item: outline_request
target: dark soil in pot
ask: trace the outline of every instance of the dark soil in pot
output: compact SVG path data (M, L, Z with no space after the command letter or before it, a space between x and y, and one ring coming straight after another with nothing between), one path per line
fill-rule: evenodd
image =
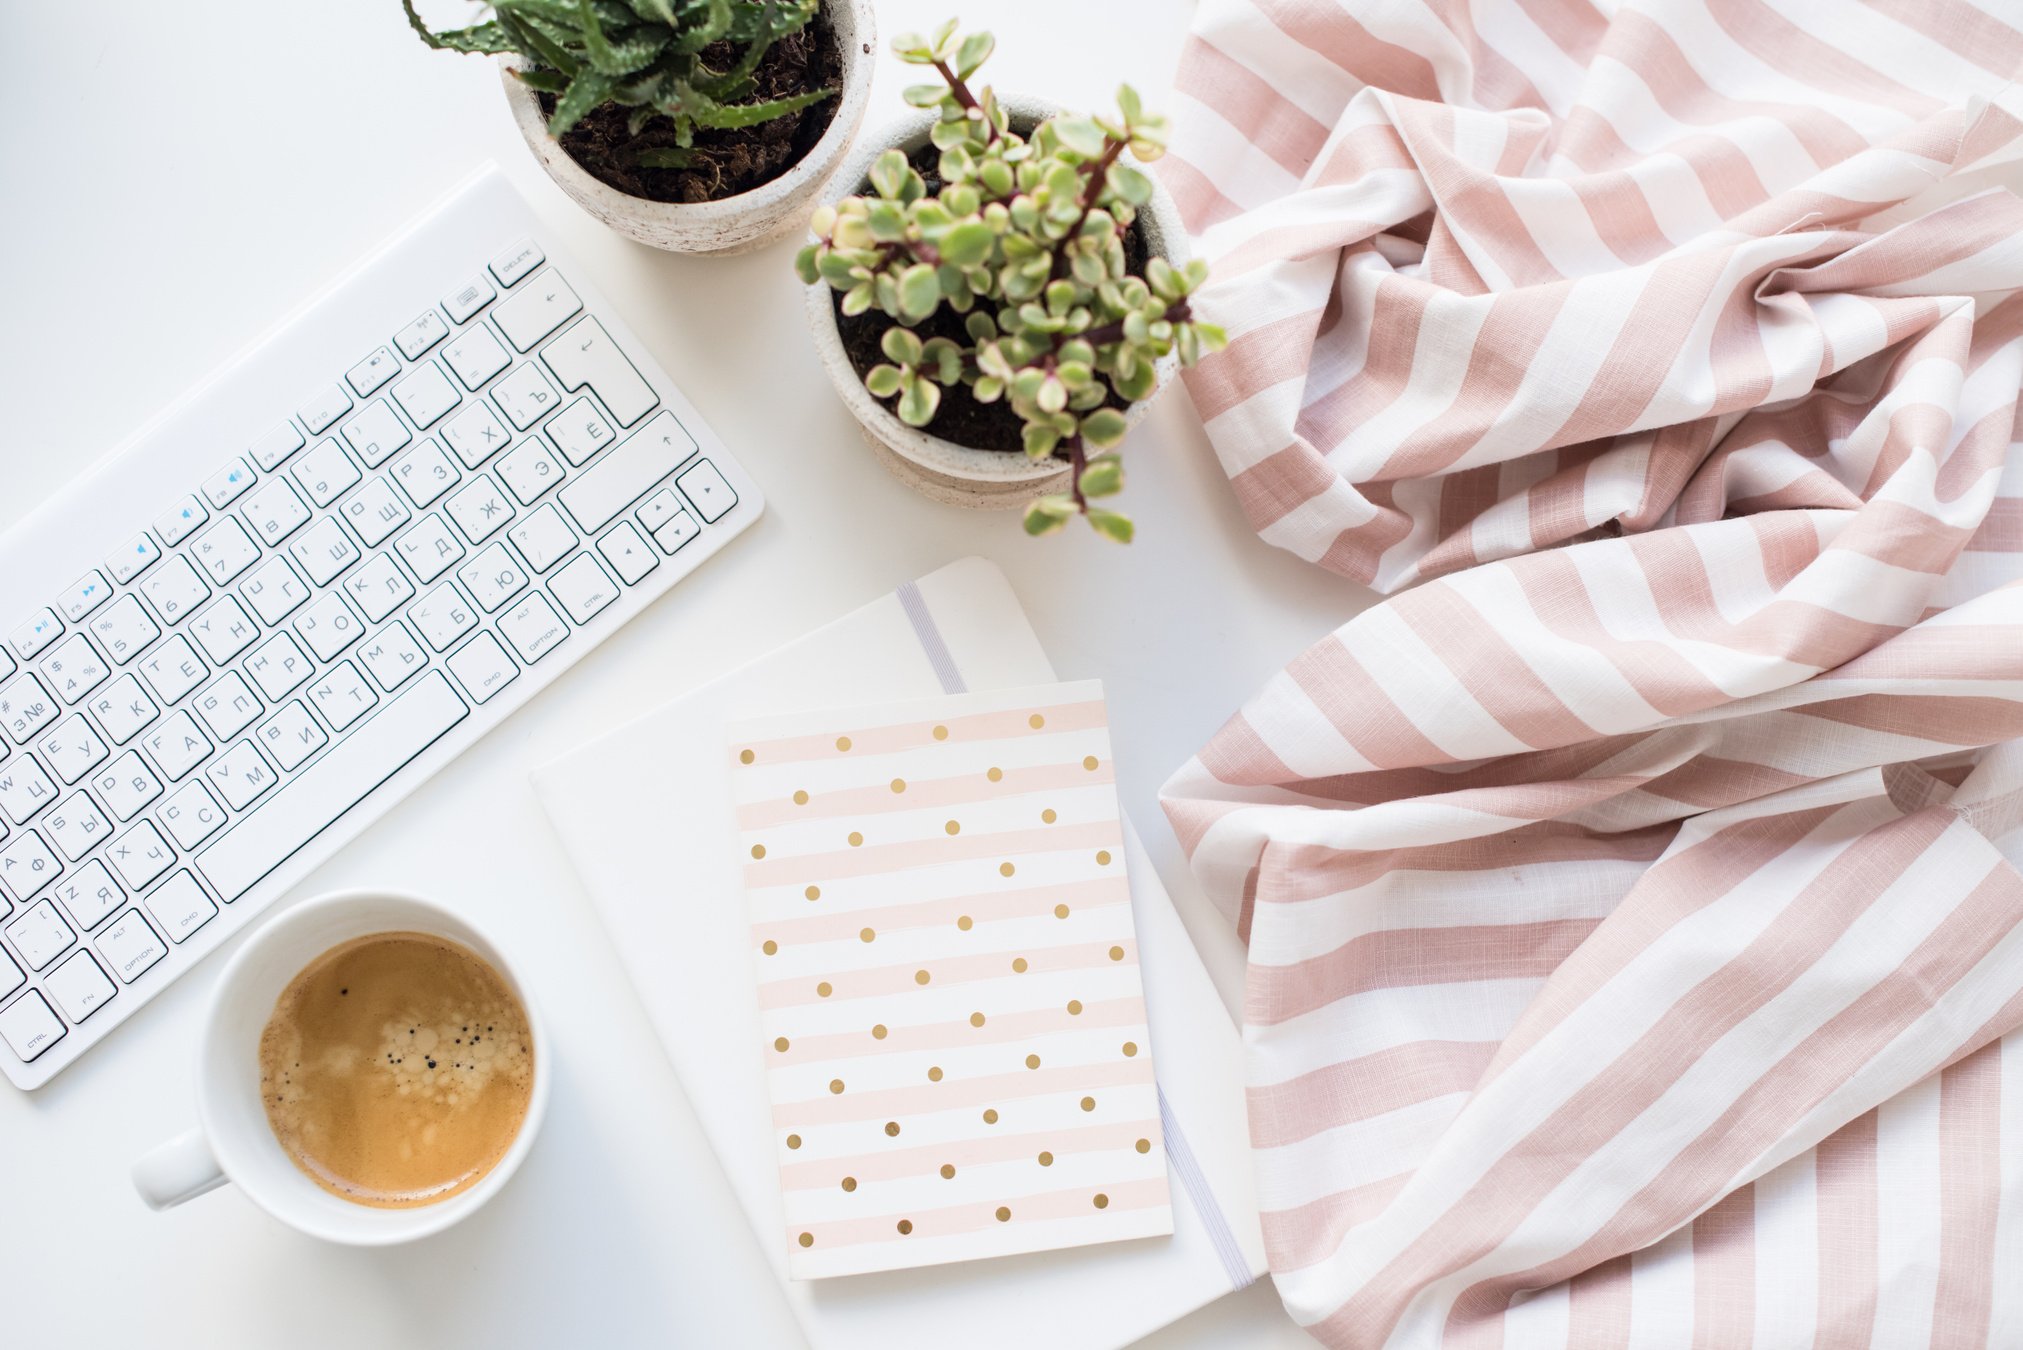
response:
M1023 424L1004 399L991 403L979 403L965 384L942 388L939 408L924 432L969 448L1023 454ZM859 377L886 360L880 345L884 332L895 324L885 313L874 308L854 317L841 314L842 291L833 291L831 298L843 347ZM966 316L944 306L913 330L924 340L940 335L967 347ZM928 196L938 193L942 186L938 171L939 153L930 143L913 152L909 160L925 181ZM1137 222L1125 234L1127 267L1132 274L1142 276L1149 252ZM1121 409L1129 406L1111 389L1105 404ZM882 400L889 408L897 399ZM1064 450L1054 457L1066 460Z
M599 105L560 138L561 146L579 166L606 185L629 195L659 202L691 204L718 200L757 188L786 172L815 146L831 123L841 96L843 65L825 6L808 25L771 45L753 73L754 87L737 102L759 102L827 87L836 95L794 113L743 129L696 128L693 139L694 162L683 168L649 168L636 165L640 150L677 147L671 121L658 116L634 137L627 130L631 109L610 103ZM736 61L737 53L726 43L704 49L703 60L713 68L722 69ZM544 114L553 114L554 96L539 95Z

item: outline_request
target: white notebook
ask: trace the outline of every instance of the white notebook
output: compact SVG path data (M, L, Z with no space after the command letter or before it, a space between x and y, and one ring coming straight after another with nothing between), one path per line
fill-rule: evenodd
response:
M723 769L726 727L742 718L982 689L1050 684L1055 676L1003 574L984 560L968 559L949 565L536 771L534 787L605 921L698 1116L814 1350L889 1350L896 1345L1115 1350L1254 1280L1265 1268L1248 1153L1239 1037L1128 821L1124 844L1152 1040L1166 1049L1157 1058L1158 1097L1172 1200L1173 1234L1102 1245L816 1281L792 1280L781 1234L785 1221L749 929L733 841L737 830ZM670 852L684 857L681 869L663 865Z

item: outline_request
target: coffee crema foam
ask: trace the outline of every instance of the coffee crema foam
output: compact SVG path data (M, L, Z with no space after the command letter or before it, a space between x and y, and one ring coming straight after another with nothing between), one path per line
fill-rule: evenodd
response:
M524 1007L494 968L460 944L426 934L405 932L362 937L327 951L296 976L282 993L260 1039L261 1095L270 1126L290 1159L320 1187L349 1201L381 1208L408 1208L448 1199L475 1184L501 1160L518 1134L531 1098L534 1070L530 1031Z

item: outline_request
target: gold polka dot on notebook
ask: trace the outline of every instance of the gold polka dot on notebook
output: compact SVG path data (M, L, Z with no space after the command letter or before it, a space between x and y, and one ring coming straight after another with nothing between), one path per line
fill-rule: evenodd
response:
M938 741L947 739L949 733L948 728L944 725L936 725L933 729L933 738Z
M986 1020L984 1012L976 1011L971 1014L969 1021L973 1027L982 1027Z
M1055 906L1053 912L1056 918L1060 919L1064 919L1068 917L1070 912L1069 906L1064 903L1060 903Z
M830 996L833 991L833 987L828 981L824 981L817 984L816 991L819 996L825 998Z
M946 822L944 828L946 833L951 836L959 834L961 826L959 821L951 819Z
M812 1234L804 1231L799 1236L798 1240L800 1245L805 1248L811 1247L815 1241Z
M1094 1097L1086 1096L1080 1100L1080 1106L1083 1111L1089 1112L1094 1110L1096 1103Z
M1007 861L1000 864L999 870L1002 876L1010 877L1015 874L1016 869L1013 863Z
M1134 1146L1137 1152L1141 1154L1148 1154L1151 1146L1149 1139L1142 1138L1137 1140Z
M845 1089L845 1085L842 1079L832 1079L829 1084L829 1091L834 1095L840 1095Z
M789 1149L800 1149L802 1142L801 1136L797 1134L790 1134L786 1140L787 1145Z
M788 1038L784 1037L777 1037L774 1043L775 1051L784 1052L790 1048L790 1042Z
M1034 713L1029 718L1029 725L1035 729L1041 729L1045 724L1045 720L1042 714Z
M753 763L755 759L755 753L750 749L745 749L740 752L740 762L744 764L749 765Z
M798 805L804 805L808 803L809 799L809 794L803 789L794 791L793 798L794 803Z
M864 838L861 832L852 831L848 837L849 846L856 847L863 845Z
M819 886L811 885L805 889L804 894L809 901L819 900L821 893Z
M1078 1000L1071 1000L1066 1004L1066 1009L1070 1015L1079 1015L1083 1009L1082 1001Z
M1090 771L1097 769L1099 762L1095 756L1085 756L1082 762L1084 769Z
M1120 946L1112 946L1108 952L1109 959L1113 961L1121 961L1124 956L1124 949Z
M995 1216L999 1222L1008 1222L1011 1217L1011 1210L1007 1207L1000 1206L995 1212Z
M1029 964L1026 958L1022 957L1016 957L1012 963L1012 968L1015 973L1024 973L1029 969Z
M983 1113L983 1119L986 1124L993 1124L997 1122L999 1118L998 1112L993 1108L987 1108Z
M862 942L869 943L875 940L876 934L874 929L870 927L864 927L860 932L859 937Z
M777 953L778 949L778 945L775 940L769 939L762 945L762 951L767 955L772 955Z
M962 931L970 931L973 927L974 922L972 917L968 915L963 915L958 918L956 927Z
M887 1027L883 1024L875 1024L871 1033L875 1039L885 1039L889 1033Z
M766 855L766 847L762 844L756 844L751 847L750 851L752 858L756 860L763 859Z
M1134 1042L1123 1042L1122 1051L1126 1057L1133 1057L1138 1053L1138 1048Z
M1025 1064L1028 1069L1036 1069L1040 1067L1041 1062L1040 1057L1036 1054L1028 1054L1025 1058Z
M884 1132L889 1136L895 1137L900 1134L901 1128L897 1121L888 1121L884 1127Z
M1112 859L1111 854L1106 850L1101 850L1095 856L1095 860L1099 866L1108 866Z
M1106 1208L1109 1202L1107 1195L1099 1193L1093 1196L1092 1202L1095 1208L1100 1209Z
M906 789L906 784L904 779L895 777L890 784L890 790L896 794L903 793Z
M914 977L917 985L925 986L931 981L931 975L929 971L925 969L917 970Z
M841 752L847 752L851 747L851 739L847 736L839 736L835 743L836 749Z
M1057 812L1051 808L1047 808L1042 811L1041 816L1043 823L1051 824L1056 822L1058 818Z
M943 1070L938 1066L931 1066L928 1071L927 1076L930 1081L939 1082L944 1077Z
M846 1192L854 1192L857 1188L857 1180L853 1177L847 1176L841 1179L841 1189Z
M941 1176L945 1179L952 1179L956 1174L956 1170L954 1166L950 1164L943 1164L939 1170Z
M902 1235L909 1235L913 1230L914 1225L910 1220L902 1219L897 1222L896 1227L897 1231Z
M1042 1151L1037 1156L1038 1163L1042 1166L1051 1166L1054 1161L1053 1154L1049 1151Z
M996 782L1001 781L1003 774L1002 768L997 767L991 767L987 772L987 779L992 782Z

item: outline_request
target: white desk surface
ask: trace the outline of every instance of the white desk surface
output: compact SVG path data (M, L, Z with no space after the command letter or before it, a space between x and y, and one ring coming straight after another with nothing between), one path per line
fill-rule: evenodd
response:
M0 251L9 272L0 327L0 529L17 519L488 156L500 163L767 490L770 510L756 527L317 872L298 892L392 883L466 904L527 957L554 1024L558 1081L544 1135L517 1180L486 1210L444 1236L388 1252L328 1247L276 1225L229 1188L160 1216L143 1209L126 1176L134 1156L192 1121L193 1040L222 956L214 956L38 1095L0 1087L0 1344L25 1346L800 1346L800 1339L614 956L526 785L526 772L570 745L962 554L983 553L1007 571L1063 676L1107 680L1126 800L1228 1000L1241 992L1239 945L1191 883L1155 802L1156 787L1272 672L1368 600L1358 589L1259 542L1244 523L1183 394L1169 393L1126 447L1139 542L1119 549L1079 527L1049 541L1026 540L1012 515L976 515L928 504L879 469L819 371L787 243L728 261L674 257L626 241L579 212L539 171L511 126L495 72L484 60L429 52L407 31L396 0L307 5L255 0L0 6L0 49L22 55L0 95ZM1192 15L1184 0L879 0L880 41L954 12L999 34L989 73L999 85L1089 105L1125 77L1160 105ZM1264 1281L1145 1342L1159 1348L1308 1346ZM883 53L867 126L897 115L906 71Z

